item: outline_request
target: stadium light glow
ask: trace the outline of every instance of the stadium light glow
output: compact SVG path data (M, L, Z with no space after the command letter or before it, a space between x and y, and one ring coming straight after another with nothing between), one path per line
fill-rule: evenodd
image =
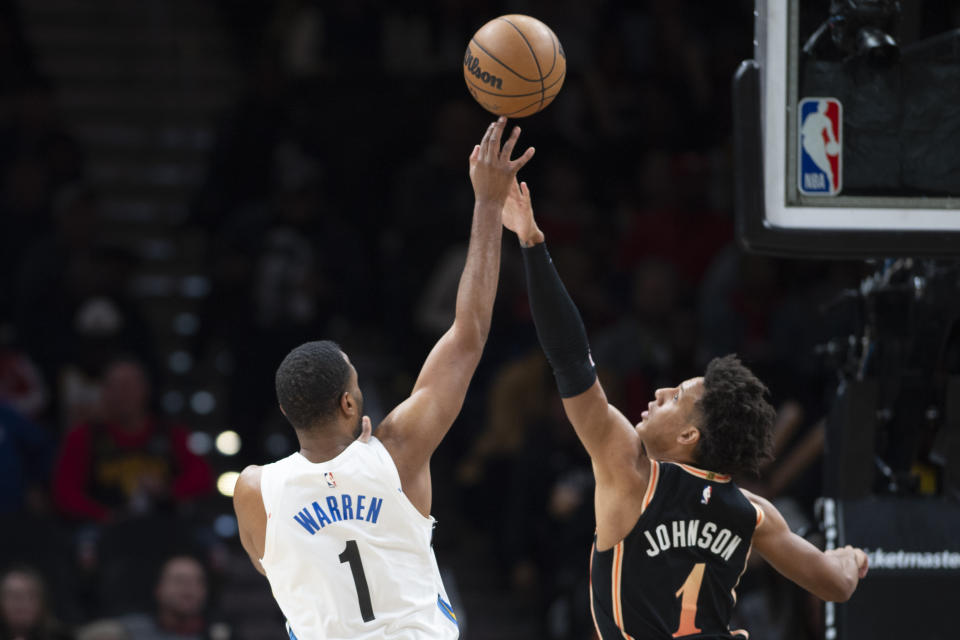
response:
M230 430L226 430L217 435L215 442L215 446L219 453L226 456L232 456L238 453L241 447L241 437L234 431Z
M223 496L232 498L237 481L239 477L239 473L235 471L227 471L220 475L217 480L217 489Z

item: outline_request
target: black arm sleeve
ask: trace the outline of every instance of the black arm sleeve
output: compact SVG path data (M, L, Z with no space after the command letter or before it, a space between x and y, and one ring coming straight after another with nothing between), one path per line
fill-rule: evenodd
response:
M591 356L585 328L579 313L558 275L544 243L522 249L531 310L539 341L553 371L561 397L573 397L589 389L596 379L595 367Z

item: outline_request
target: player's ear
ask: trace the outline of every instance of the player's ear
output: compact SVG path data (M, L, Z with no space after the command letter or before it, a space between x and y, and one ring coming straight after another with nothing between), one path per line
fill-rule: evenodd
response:
M286 417L287 414L286 413L282 405L278 403L278 405L282 414Z
M353 416L357 411L357 404L350 392L346 391L341 394L340 401L340 409L348 416Z
M697 444L700 437L700 433L698 428L692 425L686 425L680 432L677 437L678 443L685 446L692 446Z

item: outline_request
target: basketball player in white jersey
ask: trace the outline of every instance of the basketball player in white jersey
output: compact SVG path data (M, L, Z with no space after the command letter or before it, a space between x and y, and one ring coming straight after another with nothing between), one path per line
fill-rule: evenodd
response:
M535 153L532 147L516 160L510 159L520 131L516 127L500 149L505 117L492 123L470 157L469 172L476 196L469 248L457 295L455 321L428 355L410 396L385 418L372 438L355 369L338 346L329 341L311 342L294 349L279 366L276 377L279 406L298 434L300 451L270 465L248 467L241 475L233 495L241 540L255 567L268 578L277 602L286 617L289 636L298 640L431 639L459 638L456 618L444 589L431 545L432 531L430 457L460 411L471 378L480 359L489 329L498 279L502 230L501 211L517 172Z

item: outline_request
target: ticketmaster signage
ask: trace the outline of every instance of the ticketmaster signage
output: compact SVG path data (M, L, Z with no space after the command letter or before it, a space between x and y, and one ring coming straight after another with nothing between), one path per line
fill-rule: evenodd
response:
M953 640L959 637L956 627L956 607L943 604L960 592L960 504L950 499L923 497L873 497L855 500L823 499L821 503L821 521L828 548L838 548L849 544L863 549L869 557L869 572L849 601L843 604L828 603L824 610L825 640L900 640L907 638L922 640Z
M960 570L960 552L945 550L934 552L920 552L899 550L895 551L864 548L869 560L870 571L915 569L936 570Z

